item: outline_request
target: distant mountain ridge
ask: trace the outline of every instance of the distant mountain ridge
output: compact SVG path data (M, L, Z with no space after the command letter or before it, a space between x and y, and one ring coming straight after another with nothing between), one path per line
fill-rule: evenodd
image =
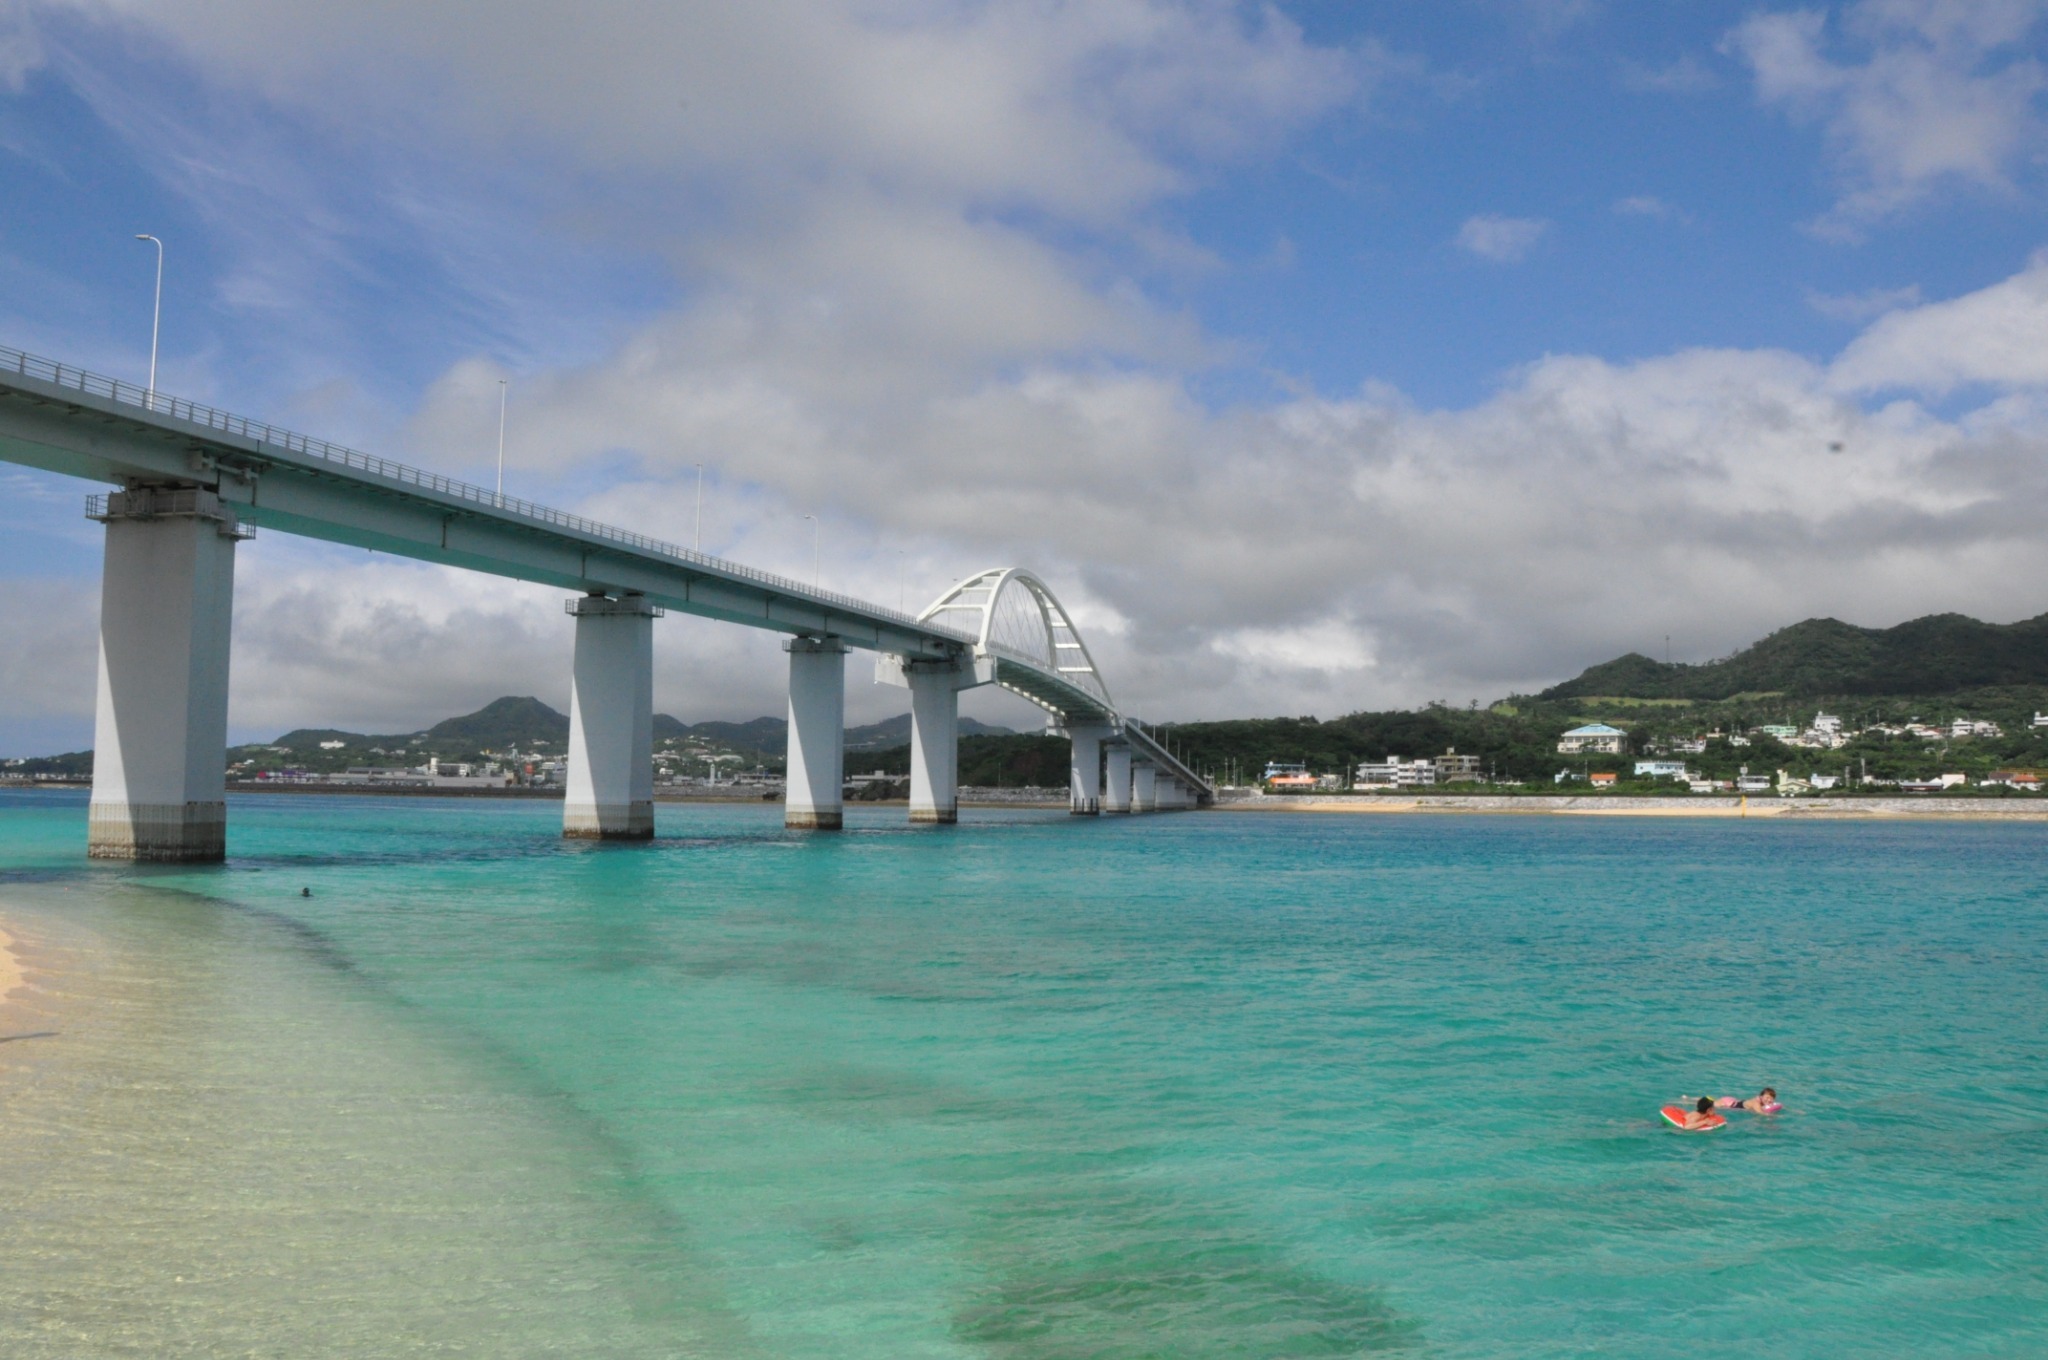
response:
M2010 624L1988 624L1960 614L1939 614L1912 620L1887 629L1866 629L1829 618L1807 620L1778 631L1730 657L1702 664L1663 663L1635 652L1589 668L1574 679L1541 692L1539 699L1557 700L1592 697L1726 699L1739 694L1776 692L1791 695L1935 695L1988 686L2048 684L2048 614Z
M332 729L297 729L278 737L273 744L297 750L312 750L323 742L339 741L350 747L402 750L414 744L482 749L529 748L538 741L557 747L567 744L569 717L532 696L502 696L473 713L448 719L419 732L381 735L355 733ZM697 739L737 750L780 755L787 743L787 719L763 716L743 723L720 721L686 724L668 714L655 714L652 721L654 741ZM845 745L852 750L887 748L909 742L910 720L908 713L879 722L847 728ZM1009 729L962 717L958 727L962 736L1009 734Z

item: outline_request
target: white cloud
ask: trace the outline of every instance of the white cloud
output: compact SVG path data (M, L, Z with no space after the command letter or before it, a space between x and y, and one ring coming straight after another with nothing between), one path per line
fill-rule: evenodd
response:
M1964 386L2034 387L2048 384L2048 252L2037 254L2020 274L1990 287L1955 299L1890 312L1878 320L1845 350L1833 367L1832 380L1841 390L1861 392L1897 387L1942 396Z
M44 64L44 52L29 11L29 0L0 0L0 88L17 93L23 90L28 76Z
M1832 211L1812 226L1823 235L1853 239L1863 227L1955 184L2005 191L2015 164L2043 149L2037 98L2048 82L2041 62L2017 49L2047 9L2039 0L1865 0L1845 11L1845 35L1868 56L1861 63L1831 59L1827 16L1817 9L1755 15L1730 33L1723 47L1750 65L1760 100L1822 127L1836 160L1844 191Z
M1676 94L1697 93L1717 87L1721 81L1692 54L1686 53L1664 67L1653 67L1630 61L1622 63L1620 79L1623 88L1639 93Z
M1922 300L1922 289L1916 284L1889 289L1875 288L1849 294L1825 294L1810 289L1806 295L1807 304L1821 315L1840 321L1862 323L1891 311L1919 305Z
M1481 258L1498 263L1513 263L1523 260L1547 232L1550 224L1543 219L1509 217L1495 214L1483 214L1467 219L1460 228L1455 241L1459 247Z
M1617 214L1683 223L1690 223L1692 219L1688 214L1660 198L1650 195L1637 195L1623 198L1615 202L1613 209Z

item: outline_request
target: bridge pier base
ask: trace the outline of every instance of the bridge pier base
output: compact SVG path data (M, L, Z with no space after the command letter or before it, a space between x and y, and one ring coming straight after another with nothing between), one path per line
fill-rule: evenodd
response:
M225 760L236 521L212 492L196 487L136 488L110 495L100 517L106 526L92 790L89 808L88 855L95 858L173 862L216 862L225 859Z
M845 657L848 647L837 638L799 638L784 643L790 657L788 748L786 771L785 826L794 829L841 829L843 823Z
M663 612L637 595L615 600L596 594L565 602L576 623L569 739L562 835L571 839L648 840L654 835L652 775L652 620Z
M1146 760L1134 763L1132 771L1132 811L1138 813L1151 813L1158 811L1158 768Z
M1132 754L1128 745L1118 744L1105 748L1105 778L1101 806L1104 814L1129 814L1132 810Z

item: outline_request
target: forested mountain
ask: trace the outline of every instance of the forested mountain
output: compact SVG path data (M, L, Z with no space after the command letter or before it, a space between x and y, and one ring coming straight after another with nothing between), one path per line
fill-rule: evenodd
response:
M1886 629L1866 629L1831 619L1813 619L1787 627L1726 658L1702 664L1668 664L1634 653L1591 667L1575 679L1542 692L1540 699L1563 700L1595 696L1719 700L1742 694L1831 695L1938 695L1986 687L2048 684L2048 614L2011 624L1987 624L1957 613L1927 616Z

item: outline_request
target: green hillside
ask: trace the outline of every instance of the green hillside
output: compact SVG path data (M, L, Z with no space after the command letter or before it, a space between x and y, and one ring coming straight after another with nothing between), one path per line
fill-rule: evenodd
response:
M1866 629L1831 619L1812 619L1781 630L1727 658L1702 664L1668 664L1634 653L1591 667L1576 678L1543 692L1539 698L1552 701L1594 697L1724 700L1738 695L1774 693L1791 696L1938 695L1988 687L2048 685L2048 614L2011 624L1988 624L1956 613L1923 617L1886 629Z

